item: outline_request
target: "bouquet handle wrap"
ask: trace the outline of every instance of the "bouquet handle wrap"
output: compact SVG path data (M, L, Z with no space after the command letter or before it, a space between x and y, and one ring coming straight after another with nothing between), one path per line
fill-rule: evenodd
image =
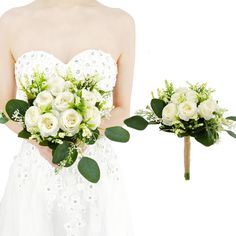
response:
M191 147L190 136L185 136L184 139L184 161L185 175L184 173L185 180L189 180L190 178L190 153Z

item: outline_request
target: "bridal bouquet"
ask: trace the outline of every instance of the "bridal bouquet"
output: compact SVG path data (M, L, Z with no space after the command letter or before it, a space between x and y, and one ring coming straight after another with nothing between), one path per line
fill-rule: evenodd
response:
M226 110L220 107L217 100L212 97L214 90L207 88L207 84L195 84L195 85L188 83L188 87L175 88L172 83L165 81L165 89L157 89L157 98L153 92L152 95L152 99L150 104L143 110L139 110L135 116L129 118L124 121L127 126L139 130L144 130L149 125L158 124L161 131L173 133L178 137L184 137L184 151L185 179L190 180L190 136L200 143L206 146L210 146L218 141L220 132L225 131L234 138L236 138L236 134L232 131L233 121L236 121L236 116L224 117Z
M23 77L20 82L20 86L25 96L25 100L13 99L7 102L5 109L6 114L0 112L0 123L6 123L9 119L22 124L23 130L17 135L22 138L34 140L41 145L51 147L53 155L52 163L59 165L56 169L57 174L61 168L72 166L79 156L78 170L89 181L96 183L100 177L100 172L98 164L91 158L83 155L83 151L86 145L91 145L95 143L99 136L99 127L102 118L109 116L112 107L108 104L107 99L112 91L104 91L99 88L99 82L102 78L98 75L86 77L77 81L69 71L64 77L48 78L42 73L35 71L32 78ZM105 133L108 138L114 141L127 142L129 138L129 133L121 127L112 127L106 129Z

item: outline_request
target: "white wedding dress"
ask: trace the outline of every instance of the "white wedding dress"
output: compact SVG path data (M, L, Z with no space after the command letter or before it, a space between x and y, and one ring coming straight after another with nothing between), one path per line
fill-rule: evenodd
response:
M85 152L86 155L95 159L99 164L101 171L101 179L96 185L89 182L78 172L76 163L71 167L63 169L60 174L56 175L53 168L39 153L36 147L24 140L21 149L17 154L10 168L8 181L5 192L0 207L0 236L129 236L133 235L122 178L116 155L113 150L111 141L103 136L95 144L88 147ZM18 58L15 65L15 75L18 87L17 96L21 98L24 96L19 89L19 78L26 75L31 77L35 68L43 72L49 77L55 76L56 70L63 74L69 67L76 79L84 75L101 74L104 79L100 82L100 86L108 90L113 88L116 82L117 68L117 64L111 55L101 50L95 49L88 49L80 53L74 57L66 64L62 62L53 55L44 51L28 51Z

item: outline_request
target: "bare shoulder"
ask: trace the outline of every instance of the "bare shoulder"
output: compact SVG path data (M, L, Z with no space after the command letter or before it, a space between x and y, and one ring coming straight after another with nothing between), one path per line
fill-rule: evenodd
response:
M118 38L125 43L128 36L130 39L134 39L135 37L135 21L133 17L127 12L122 9L118 8L112 9L113 13L112 11L111 21L117 33ZM125 36L127 37L124 37Z
M122 27L129 27L133 28L135 27L135 23L134 19L129 13L124 10L120 8L114 8L102 5L102 7L101 8L105 16L108 17L111 23L115 24L122 25Z
M117 13L117 23L120 27L119 28L122 33L127 33L127 35L134 35L135 29L135 21L133 17L127 12L122 9L118 9L120 8L116 9Z
M11 9L2 14L0 18L0 26L1 30L3 29L7 29L11 24L12 26L12 23L17 16L16 11L18 11L14 8L12 9Z
M112 32L116 39L120 48L120 54L129 47L129 51L135 44L135 21L132 15L120 8L115 8L105 7L103 10L103 16L105 16L106 26L107 27L108 26L111 32Z
M30 5L31 4L19 7L12 8L5 12L5 14L4 12L0 18L0 22L3 23L9 23L7 22L12 23L10 22L15 21L19 20L20 15L21 16L24 16L26 12L27 12L30 6Z
M31 4L29 4L24 6L12 8L7 11L1 15L0 20L0 28L6 30L10 31L18 27L19 23L23 20L26 15L27 14Z
M113 8L114 13L114 17L120 21L124 23L129 25L130 26L134 26L135 22L133 17L127 12L122 9L118 8Z

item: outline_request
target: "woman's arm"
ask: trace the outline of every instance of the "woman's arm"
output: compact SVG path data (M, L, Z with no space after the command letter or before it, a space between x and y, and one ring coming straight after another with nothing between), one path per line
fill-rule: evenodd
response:
M117 63L118 65L118 72L116 85L113 92L113 102L114 108L111 113L111 117L107 119L103 119L101 126L102 130L108 127L119 125L123 125L123 120L129 117L130 111L131 96L133 80L134 69L135 57L135 23L132 17L126 14L124 18L120 23L120 34L122 39L120 40L121 46L121 53Z
M7 102L11 99L15 98L16 94L16 85L14 75L14 59L13 57L10 49L9 26L10 25L9 20L10 20L7 13L6 17L5 15L0 18L0 111L5 111L5 106ZM18 133L22 130L21 124L10 121L6 124L13 132Z
M14 70L14 65L15 61L11 52L11 48L10 43L11 41L9 36L10 34L9 30L11 27L10 20L11 22L11 17L9 17L7 12L5 17L5 15L0 18L0 111L5 111L5 106L8 101L16 97L16 84ZM34 141L29 140L29 142L37 147L40 153L52 166L57 167L52 162L52 154L51 150L47 147L43 147L39 145ZM8 128L17 134L23 129L20 123L12 122L14 121L10 121L5 124L9 127Z

